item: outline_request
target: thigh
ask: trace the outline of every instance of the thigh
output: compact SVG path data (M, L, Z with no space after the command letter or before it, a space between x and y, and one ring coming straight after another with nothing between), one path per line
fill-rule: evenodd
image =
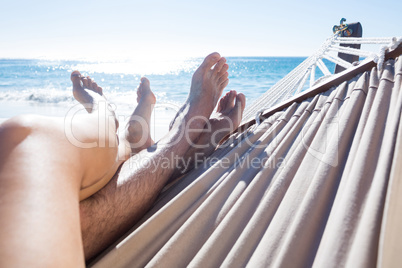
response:
M119 145L114 118L109 119L95 114L85 114L72 119L67 119L64 123L64 133L67 143L66 147L72 147L73 154L78 155L79 163L84 171L81 184L81 189L87 191L95 188L94 185L103 185L111 179L118 167L119 163L118 151Z
M69 169L62 164L61 156L64 150L68 155L69 149L60 144L57 151L54 147L58 142L52 140L49 135L46 139L33 135L34 130L30 124L25 124L15 124L0 127L0 235L0 267L80 267L84 266L78 207L78 195L80 184L80 173L73 168Z

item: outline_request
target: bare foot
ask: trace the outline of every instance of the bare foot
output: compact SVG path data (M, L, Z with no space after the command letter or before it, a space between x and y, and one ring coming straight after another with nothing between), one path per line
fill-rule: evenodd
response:
M131 116L129 121L127 124L125 132L125 137L126 141L130 143L131 153L134 154L140 151L153 145L154 143L150 135L150 123L152 111L154 107L156 100L155 96L151 90L149 81L147 78L143 77L137 90L137 100L138 104L136 108Z
M210 115L215 107L222 93L223 89L227 86L229 81L228 76L228 72L229 67L226 63L226 59L222 57L217 53L212 53L206 57L201 65L195 72L192 78L191 88L188 99L194 102L208 101L207 102L203 102L201 106L205 107L198 112L206 115Z
M140 104L140 102L144 102L147 104L155 104L156 102L156 98L152 91L151 90L150 86L150 82L146 77L142 77L139 85L137 91L137 103Z
M170 128L174 127L176 123L176 119L184 114L186 115L185 121L187 120L191 120L191 126L186 126L189 128L202 129L210 116L220 97L224 88L228 85L229 80L227 71L229 67L226 63L226 59L222 57L216 52L207 56L201 65L195 72L193 76L189 95L186 102L171 123ZM193 140L198 136L196 132L189 134L189 138Z
M102 88L98 86L96 82L88 76L86 77L81 75L79 71L76 70L71 73L71 79L73 86L73 94L74 98L82 104L89 114L93 114L93 112L98 110L100 102L104 102L105 106L103 111L99 111L98 116L103 119L105 115L106 117L105 122L111 123L110 124L116 131L119 127L119 123L115 114L110 104L107 100L103 94ZM108 122L110 118L114 118L113 122Z
M105 101L105 98L103 96L103 92L102 88L97 85L97 83L92 80L89 76L85 77L81 75L79 71L73 71L71 74L71 80L73 84L73 94L74 98L82 104L90 114L96 108L96 104L101 100Z
M236 129L237 129L241 121L246 102L245 96L241 93L237 94L236 91L230 91L224 96L219 101L216 113L208 121L203 132L185 154L183 163L190 163L190 165L180 167L171 178L178 178L179 175L185 173L197 163L203 162L217 147L222 139Z
M209 122L211 125L211 130L216 136L214 140L218 142L228 134L237 129L242 119L243 112L245 107L246 100L244 94L241 93L237 94L237 91L232 90L225 95L225 96L221 98L218 104L217 111L210 119Z

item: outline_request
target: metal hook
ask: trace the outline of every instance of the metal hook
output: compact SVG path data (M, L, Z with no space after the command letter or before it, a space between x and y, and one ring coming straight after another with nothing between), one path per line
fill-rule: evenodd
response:
M343 17L340 21L340 26L344 25L343 24L344 21L345 23L346 19L344 18Z
M338 35L339 36L351 36L352 32L353 33L352 29L348 29L348 24L345 24L343 23L347 20L344 18L343 17L340 21L340 25L337 25L333 26L333 33Z

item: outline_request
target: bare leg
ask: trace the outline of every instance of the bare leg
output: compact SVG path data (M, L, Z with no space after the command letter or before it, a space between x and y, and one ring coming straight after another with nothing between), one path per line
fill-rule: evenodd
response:
M137 90L137 100L138 104L130 118L127 124L125 131L125 137L119 141L123 142L127 142L126 147L128 147L131 155L135 154L142 150L147 148L155 144L150 135L150 124L152 112L156 101L156 99L150 87L150 83L147 78L143 77L139 86Z
M176 169L174 165L174 158L184 156L193 142L198 138L200 132L194 130L202 131L215 106L224 88L228 83L227 69L222 71L226 61L216 52L207 57L194 74L188 99L181 109L169 133L152 147L152 150L142 150L123 164L119 173L101 190L91 197L80 203L82 234L86 259L90 259L127 231L150 207L160 191ZM152 163L150 167L143 165L145 159ZM161 161L168 161L168 165L160 166Z
M87 109L91 114L83 115L71 120L71 125L66 126L64 119L36 116L20 116L9 120L0 125L0 238L0 267L84 267L84 258L79 215L79 199L80 189L94 183L104 176L115 162L117 154L117 148L112 146L96 146L83 149L72 144L71 137L83 144L98 144L112 141L116 142L116 126L114 120L109 124L106 133L99 133L99 119L105 119L109 116L94 113L98 103L96 95L102 98L98 93L94 96L83 88L74 83L74 95L81 100L89 103ZM77 76L72 76L73 81L77 82Z
M81 75L77 70L71 73L71 78L73 85L73 96L84 106L90 115L80 117L78 122L73 122L72 126L75 130L71 131L74 137L73 143L78 131L82 136L94 135L90 139L95 139L98 135L100 141L96 149L102 151L107 147L110 152L108 162L113 164L105 167L105 161L94 161L91 156L92 152L88 156L81 160L87 168L87 174L82 181L80 193L80 200L85 199L103 187L110 180L121 164L126 159L121 159L117 154L121 147L117 141L117 137L116 132L118 127L118 123L115 114L104 95L102 88L97 85L89 76L85 77ZM101 170L107 171L100 175L96 173ZM88 131L88 125L92 128ZM101 154L103 152L94 152ZM82 144L80 142L78 146Z

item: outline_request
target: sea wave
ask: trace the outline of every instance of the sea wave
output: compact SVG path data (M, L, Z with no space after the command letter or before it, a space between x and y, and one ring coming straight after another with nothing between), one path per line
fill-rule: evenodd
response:
M151 61L140 61L132 62L134 61L120 62L83 62L71 64L68 69L71 70L78 70L89 73L121 74L130 75L164 75L168 74L172 75L177 75L181 73L192 73L196 68L201 60L195 59L190 59L185 61L181 60L173 61L174 60L153 62Z
M74 99L71 92L68 92L64 90L46 89L28 89L20 91L6 91L0 92L0 101L4 102L7 101L19 102L23 101L28 102L44 103L61 104L66 103L64 104L69 104L73 103Z
M77 103L72 94L71 90L53 89L39 89L33 88L20 91L0 91L0 103L8 102L6 103L32 104L36 105L45 104L55 105L63 107L73 106ZM109 101L121 109L129 109L130 110L137 105L137 96L135 91L121 91L123 92L115 91L111 91L106 95ZM156 92L157 104L155 108L170 107L176 107L180 106L180 102L168 99L166 92Z

